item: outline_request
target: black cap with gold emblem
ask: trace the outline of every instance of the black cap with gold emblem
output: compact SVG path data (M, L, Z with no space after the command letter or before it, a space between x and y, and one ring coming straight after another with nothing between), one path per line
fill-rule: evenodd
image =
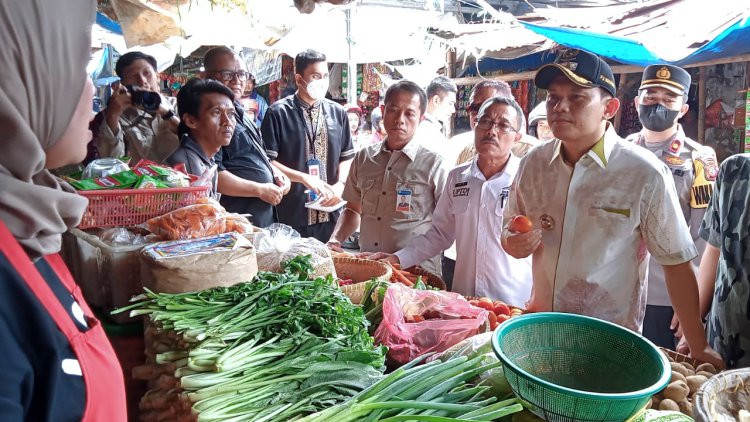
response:
M570 49L562 52L558 57L553 64L544 65L537 72L534 81L535 85L546 90L554 78L561 74L565 76L572 82L577 85L585 87L600 87L604 89L613 96L616 96L616 90L613 72L608 64L603 60L594 54L581 50Z
M645 68L639 90L645 89L651 87L661 87L669 90L679 95L683 95L687 96L690 88L691 80L690 74L682 68L676 66L665 64L658 64L656 65L651 65Z

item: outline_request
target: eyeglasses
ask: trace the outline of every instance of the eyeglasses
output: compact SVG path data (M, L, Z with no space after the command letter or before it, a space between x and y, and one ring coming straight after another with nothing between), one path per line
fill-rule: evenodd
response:
M481 108L481 104L470 104L466 109L467 113L472 114L477 114L480 108Z
M223 81L230 81L237 77L240 81L244 81L248 80L252 75L248 72L244 71L240 71L236 72L227 70L222 70L218 71L214 71L210 73L219 74Z
M481 118L477 123L477 128L484 130L492 130L498 128L499 132L503 134L518 133L518 131L514 128L506 121L493 121L486 118Z

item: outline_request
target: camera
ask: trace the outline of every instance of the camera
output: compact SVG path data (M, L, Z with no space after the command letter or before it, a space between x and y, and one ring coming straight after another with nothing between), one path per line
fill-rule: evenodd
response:
M161 98L159 94L151 91L142 90L131 85L126 85L126 87L131 96L131 100L134 105L148 111L157 111L161 102Z

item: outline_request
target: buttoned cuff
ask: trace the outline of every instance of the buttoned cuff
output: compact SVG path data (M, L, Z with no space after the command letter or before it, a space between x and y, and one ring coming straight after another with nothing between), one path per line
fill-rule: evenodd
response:
M690 247L676 253L668 255L663 255L659 256L652 254L652 256L656 261L662 265L676 265L688 262L697 257L698 253L697 249L693 243Z
M393 254L399 258L400 265L402 269L409 268L416 265L421 261L417 258L415 249L408 247L396 252L397 253Z

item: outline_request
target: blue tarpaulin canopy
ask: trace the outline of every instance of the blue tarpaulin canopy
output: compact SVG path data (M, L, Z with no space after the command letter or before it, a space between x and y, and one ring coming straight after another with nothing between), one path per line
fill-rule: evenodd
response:
M660 57L645 46L640 42L624 37L571 28L557 27L550 27L521 22L529 29L552 40L561 45L586 50L601 56L621 63L644 66L657 63L671 63L677 65L685 65L750 53L750 19L745 16L719 34L712 40L681 59L671 61Z
M696 65L719 59L730 60L734 57L750 54L750 9L745 2L719 2L708 7L703 0L650 0L642 2L603 7L573 8L539 8L532 14L517 18L523 27L561 46L586 50L601 56L616 65L620 64L642 66L659 63L669 63L681 66ZM497 71L505 73L533 70L554 60L559 50L555 48L508 60L501 60L485 57L478 61L479 74ZM477 66L471 66L463 71L463 76L477 75Z

